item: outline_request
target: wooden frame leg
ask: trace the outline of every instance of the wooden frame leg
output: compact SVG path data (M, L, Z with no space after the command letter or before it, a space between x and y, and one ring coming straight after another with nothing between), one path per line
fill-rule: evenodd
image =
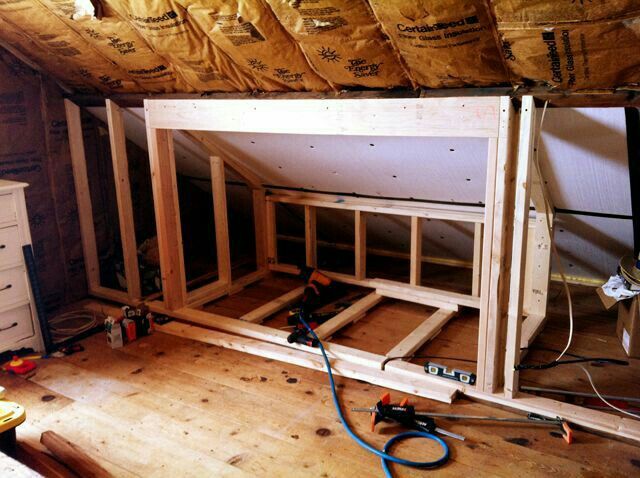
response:
M483 239L484 225L481 223L474 223L474 244L473 255L472 278L472 296L480 296L480 289L482 265Z
M354 211L355 217L355 275L356 279L363 280L366 278L366 256L367 250L366 240L367 234L366 213L359 211Z
M418 217L411 217L411 224L410 269L410 285L421 285L422 273L422 218Z
M529 228L530 180L531 160L533 155L535 106L531 96L523 97L520 118L519 151L518 150L515 201L515 207L509 301L506 343L504 382L504 392L506 396L512 397L517 393L518 385L518 372L514 369L520 360L520 342L522 321L524 278L527 238Z
M210 158L212 187L213 195L213 205L215 221L215 229L217 256L218 272L218 280L220 284L230 287L231 281L231 265L229 239L227 210L226 189L224 163L220 157L214 156Z
M131 301L139 301L141 297L140 275L138 261L134 219L129 178L129 171L126 147L126 138L122 110L115 102L106 99L106 108L116 193L121 238L128 295Z
M90 293L100 287L100 271L96 241L94 220L88 178L82 129L80 108L69 99L64 100L72 168L77 204L80 230L88 288Z
M481 282L477 378L477 388L487 393L494 393L503 383L504 344L506 329L505 324L508 304L511 232L512 233L510 216L512 203L512 193L514 185L513 167L515 152L515 131L513 106L508 98L501 97L499 138L489 140L487 168L487 177Z
M171 130L157 129L147 127L147 133L156 223L157 230L164 303L167 309L174 310L184 307L186 300L186 284L178 193L177 187L172 132Z
M305 251L306 265L313 268L317 267L317 229L316 208L311 206L304 206L305 226Z

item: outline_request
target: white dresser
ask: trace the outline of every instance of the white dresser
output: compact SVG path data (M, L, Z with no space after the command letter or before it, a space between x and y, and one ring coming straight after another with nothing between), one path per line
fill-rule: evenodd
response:
M36 309L23 256L22 246L31 243L31 239L24 195L24 189L28 184L0 179L0 352L28 347L40 352L44 350Z

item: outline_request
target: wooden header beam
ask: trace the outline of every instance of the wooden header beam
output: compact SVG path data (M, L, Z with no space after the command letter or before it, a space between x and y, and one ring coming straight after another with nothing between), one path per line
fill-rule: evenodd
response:
M144 102L148 128L234 132L290 134L335 135L446 137L470 137L493 138L499 136L500 97L473 97L469 98L442 98L311 100L286 100L286 104L281 100L148 100Z

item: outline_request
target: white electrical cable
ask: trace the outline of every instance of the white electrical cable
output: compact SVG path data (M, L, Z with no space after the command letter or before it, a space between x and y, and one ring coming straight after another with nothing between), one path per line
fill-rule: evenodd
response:
M85 309L79 309L66 312L58 315L48 320L51 335L54 342L59 342L71 337L78 335L97 326L101 314ZM81 322L80 326L77 322Z
M573 309L572 298L566 277L564 267L562 263L561 257L552 238L552 230L549 217L549 214L545 214L545 220L551 244L553 254L562 280L568 303L569 317L569 335L567 343L565 347L555 361L559 361L569 349L571 345L573 337L574 325ZM548 99L544 104L537 134L536 143L534 153L534 162L541 185L541 189L547 212L552 210L550 201L547 195L546 189L542 180L543 178L539 162L538 156L543 124L548 104Z
M564 267L562 263L561 257L553 240L551 240L552 251L562 280L568 303L569 321L569 335L567 343L565 347L555 361L559 361L563 357L570 347L573 340L574 322L572 298L566 277ZM599 392L596 387L590 374L584 366L578 365L587 376L593 390L600 400L611 408L621 413L640 420L640 415L625 411L615 406L606 400ZM542 174L538 158L538 154L543 124L548 104L548 99L544 105L538 129L534 154L534 162L540 181L542 181ZM547 210L551 211L551 204L547 195L546 189L542 183L541 188L543 197ZM549 218L549 214L545 214L545 221L550 239L552 231Z
M601 401L613 409L619 412L637 419L640 419L640 415L639 415L626 411L615 406L606 400L599 392L596 388L591 376L584 366L579 366L584 372L586 374L592 388Z

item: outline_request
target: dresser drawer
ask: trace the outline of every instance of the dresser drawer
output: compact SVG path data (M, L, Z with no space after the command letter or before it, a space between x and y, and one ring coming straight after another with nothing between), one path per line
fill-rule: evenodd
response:
M0 196L0 223L16 221L16 209L15 198L13 194L4 194Z
M0 271L0 310L4 309L11 304L25 300L28 300L27 279L25 268L21 266L19 267L13 268Z
M23 256L21 248L21 244L19 236L19 231L17 225L0 229L0 269L6 266L11 265L21 264Z
M8 310L0 313L0 351L10 349L15 342L27 338L32 337L35 333L32 319L30 306L28 304L23 306Z

